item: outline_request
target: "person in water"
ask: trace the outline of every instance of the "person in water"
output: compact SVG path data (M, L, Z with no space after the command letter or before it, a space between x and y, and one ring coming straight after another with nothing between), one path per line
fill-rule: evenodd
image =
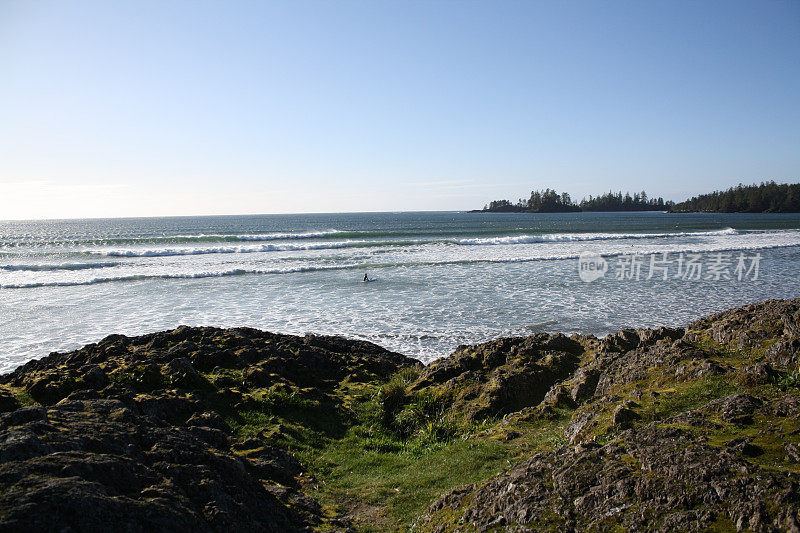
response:
M368 277L367 273L365 273L363 281L366 282L368 281Z

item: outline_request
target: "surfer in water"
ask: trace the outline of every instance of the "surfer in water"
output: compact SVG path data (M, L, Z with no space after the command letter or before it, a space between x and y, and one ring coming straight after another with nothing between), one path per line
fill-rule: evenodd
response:
M367 273L365 273L363 280L365 282L369 281L369 279Z

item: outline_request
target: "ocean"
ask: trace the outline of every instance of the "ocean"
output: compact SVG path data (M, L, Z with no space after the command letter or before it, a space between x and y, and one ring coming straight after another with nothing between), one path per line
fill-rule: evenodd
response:
M568 213L554 214L411 212L393 213L231 216L0 222L0 371L7 371L31 359L79 347L113 333L136 335L185 325L247 326L290 334L333 334L368 340L427 362L451 353L458 345L485 341L496 337L560 331L603 335L625 327L682 326L706 314L757 300L800 297L800 214L764 214ZM593 257L592 275L578 268Z

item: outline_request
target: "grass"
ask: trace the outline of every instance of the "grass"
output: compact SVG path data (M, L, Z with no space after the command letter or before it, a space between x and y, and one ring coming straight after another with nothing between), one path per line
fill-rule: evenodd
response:
M331 442L321 450L307 450L299 454L301 461L310 466L313 474L323 480L313 494L325 505L345 514L354 510L363 510L354 516L358 528L367 532L374 526L383 531L408 530L413 518L417 516L438 497L457 487L486 480L505 471L521 459L543 449L550 449L562 443L560 437L566 418L543 424L518 425L513 428L522 435L510 443L499 437L501 433L496 426L442 441L427 440L422 435L409 440L401 440L365 426L354 426L342 440Z
M710 401L730 395L738 391L739 387L722 378L694 380L677 384L670 388L661 390L658 396L652 396L642 401L642 408L639 412L645 421L657 421L687 411L698 408Z
M785 391L791 389L796 389L800 388L800 369L796 369L796 370L789 372L784 373L777 378L776 384L779 389Z
M326 481L323 489L316 495L324 502L339 508L352 507L357 503L378 509L379 520L394 531L407 529L412 517L416 516L439 496L455 487L484 480L505 470L515 454L513 448L503 442L490 440L474 441L459 439L443 445L430 447L423 451L389 451L365 450L357 437L344 439L309 461Z
M341 407L350 417L343 435L335 439L319 432L314 445L289 445L318 482L308 489L330 512L352 517L358 530L400 531L409 529L412 520L437 498L456 487L486 480L506 470L515 463L537 451L553 449L563 443L563 429L572 412L560 412L552 420L516 421L485 420L481 424L460 422L449 419L444 396L409 392L406 386L416 378L416 369L402 371L383 384L342 383L334 394L343 399ZM239 431L274 421L265 416L246 415L246 424ZM509 441L504 437L512 430L519 435Z
M29 407L27 406L37 405L37 403L27 390L23 387L15 387L8 385L4 385L0 387L0 388L7 391L16 398L23 407Z

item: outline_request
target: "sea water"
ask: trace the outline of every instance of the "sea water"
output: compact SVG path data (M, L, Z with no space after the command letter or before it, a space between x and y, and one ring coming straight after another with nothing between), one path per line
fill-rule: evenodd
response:
M521 214L435 212L191 217L0 222L0 372L51 352L74 349L113 333L136 335L184 325L249 326L289 334L333 334L368 340L427 362L450 353L457 345L546 331L579 332L601 335L626 327L682 326L706 314L754 301L800 296L800 214L705 214L615 213ZM607 270L591 282L579 273L580 254L599 254ZM375 282L362 283L365 273Z

